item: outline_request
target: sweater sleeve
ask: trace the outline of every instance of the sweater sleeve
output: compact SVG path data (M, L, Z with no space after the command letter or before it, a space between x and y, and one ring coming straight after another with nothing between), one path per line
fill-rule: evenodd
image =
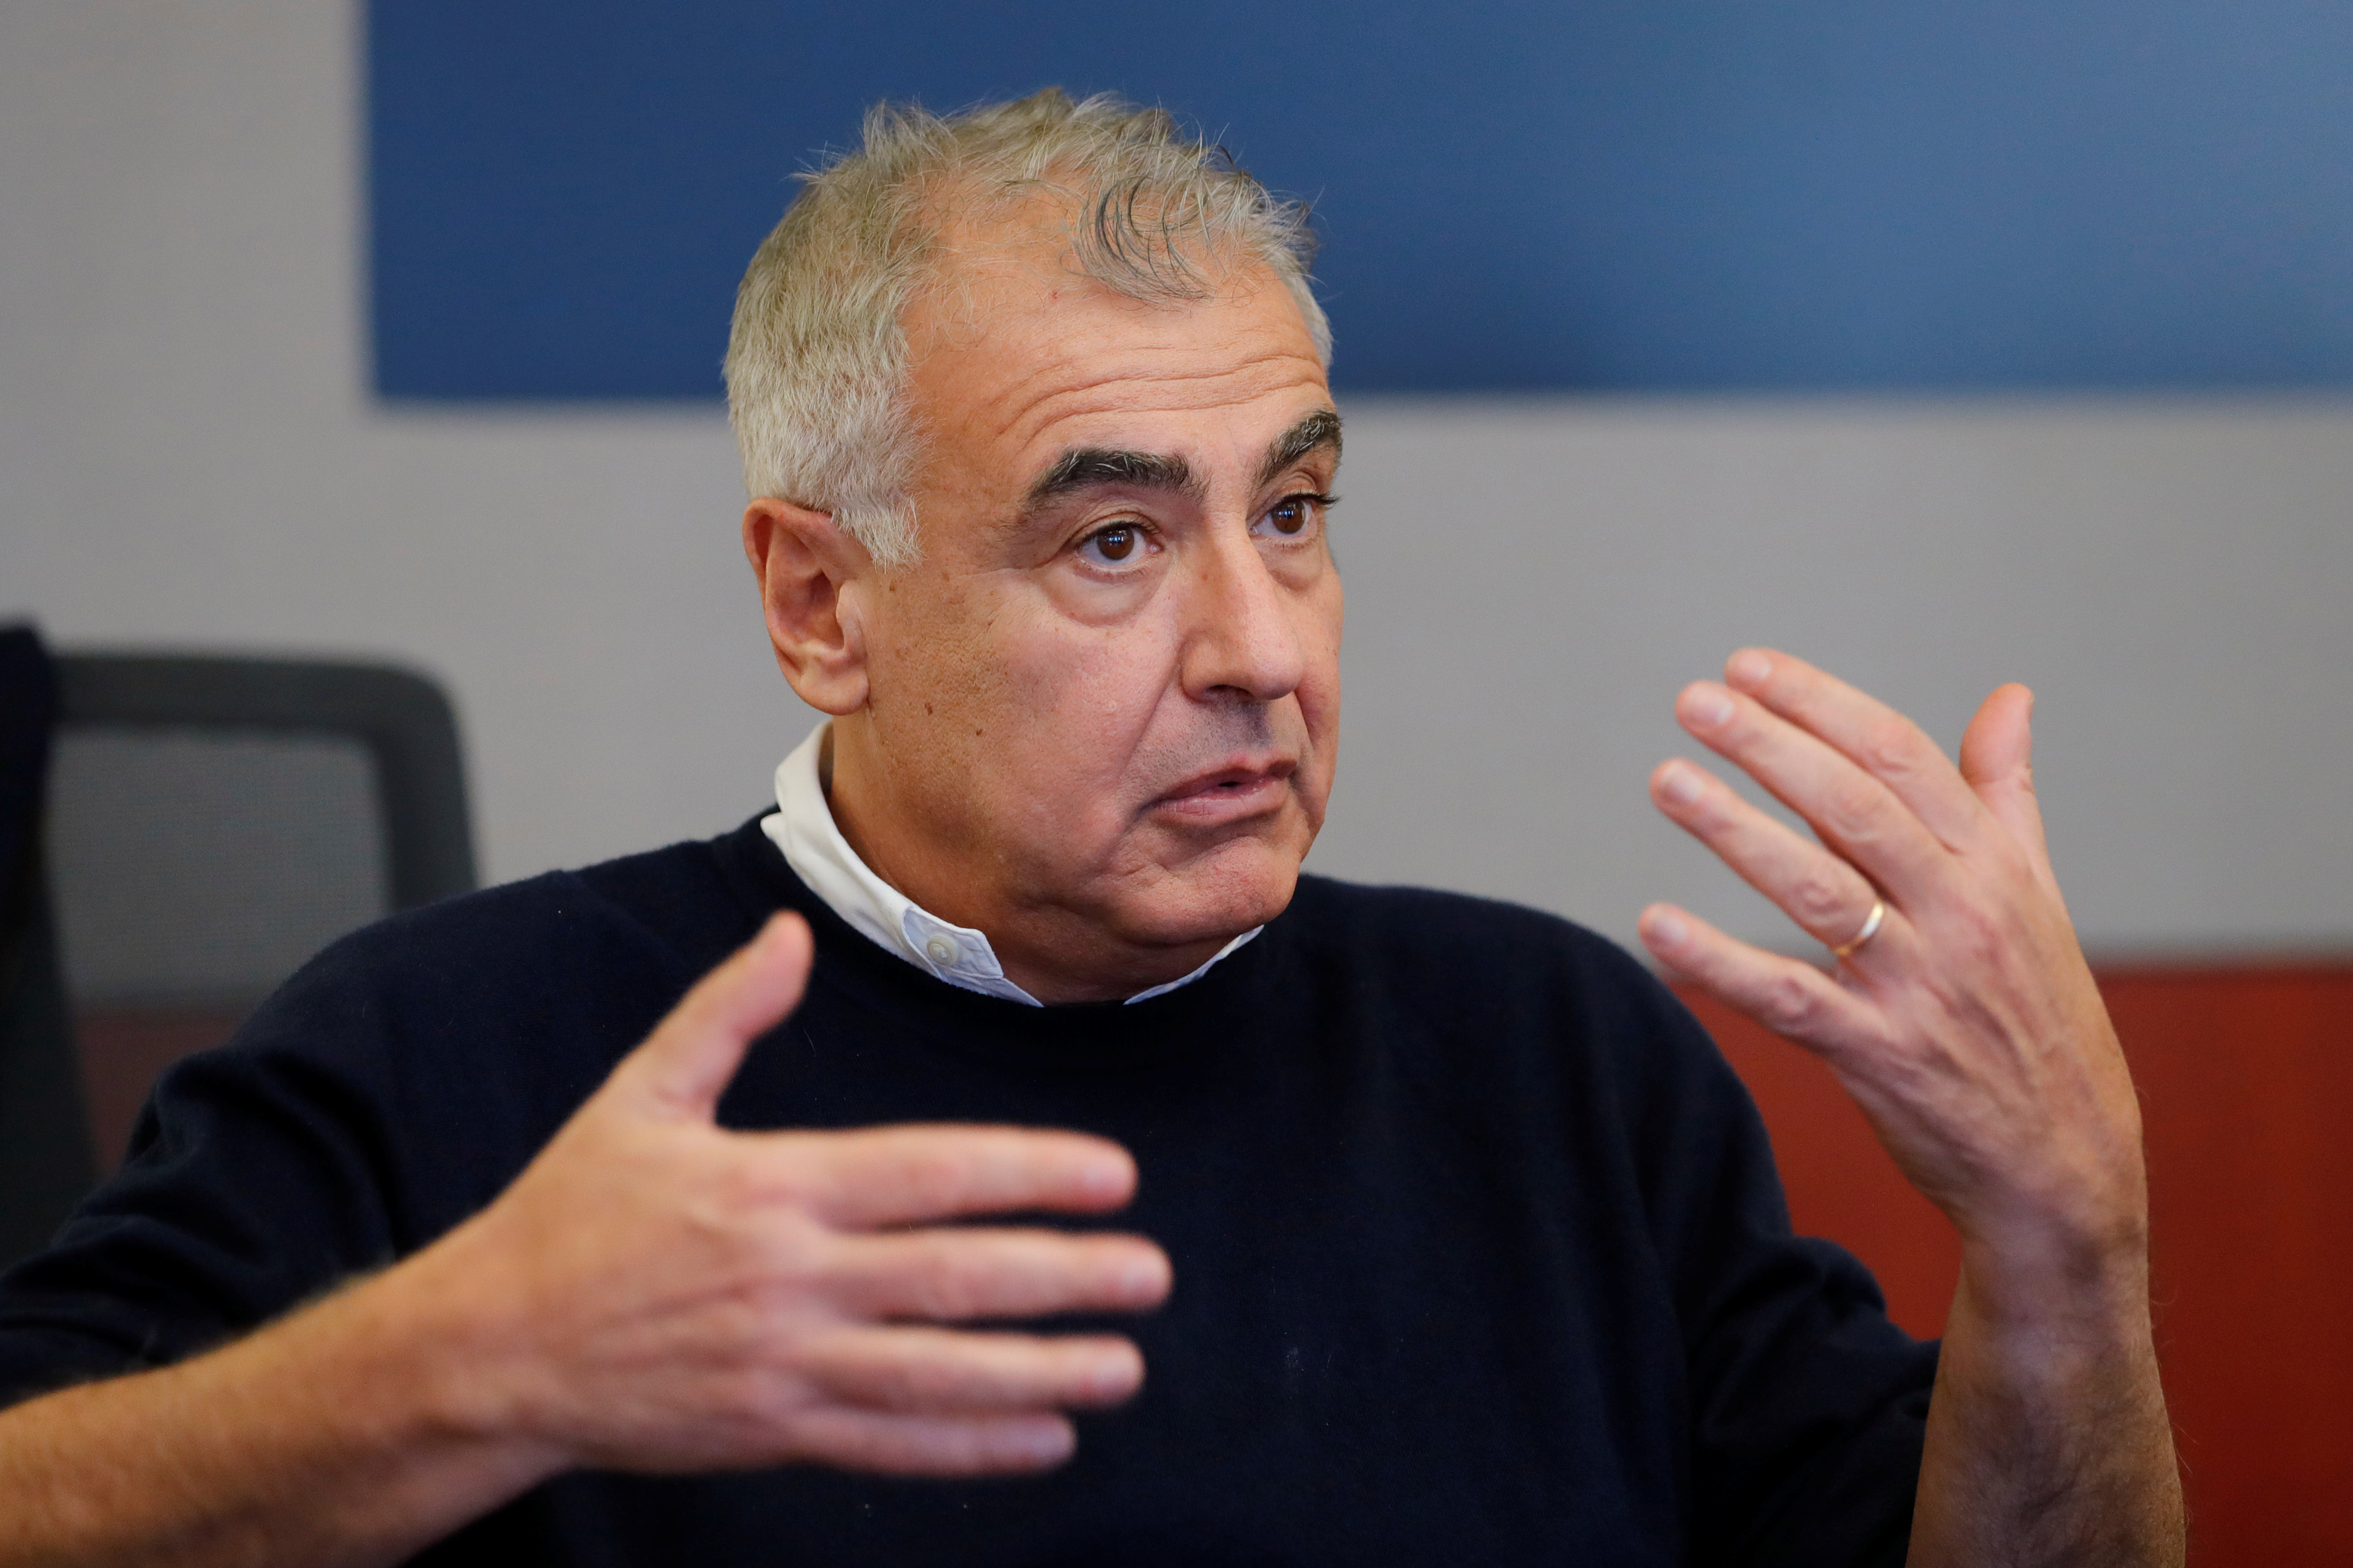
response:
M184 1059L164 1074L142 1114L125 1166L84 1201L51 1246L0 1277L0 1405L63 1385L171 1363L262 1325L322 1292L412 1253L492 1199L685 986L691 967L576 878L558 874L395 917L333 943L262 1005L227 1046Z
M390 1260L394 1248L387 1206L385 1084L364 1065L384 1028L383 1010L355 1004L318 971L331 954L266 1003L228 1046L183 1060L165 1072L142 1115L126 1165L83 1203L52 1245L0 1278L0 1404L12 1403L57 1386L168 1364L263 1322L344 1278ZM305 1047L332 1033L336 1049Z
M1766 1131L1748 1094L1697 1021L1655 979L1621 954L1620 983L1603 987L1602 1037L1640 1043L1621 1067L1635 1159L1655 1244L1672 1289L1688 1370L1693 1561L1758 1568L1898 1567L1905 1558L1937 1346L1913 1341L1887 1318L1879 1287L1858 1259L1830 1242L1793 1236Z

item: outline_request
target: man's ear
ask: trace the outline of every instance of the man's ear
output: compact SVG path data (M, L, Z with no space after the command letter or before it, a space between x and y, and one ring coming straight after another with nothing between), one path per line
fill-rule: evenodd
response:
M813 707L837 717L863 707L869 692L864 633L860 617L865 589L876 568L863 546L836 525L830 515L784 500L765 497L751 500L742 521L745 553L762 585L766 622L778 665L797 693Z

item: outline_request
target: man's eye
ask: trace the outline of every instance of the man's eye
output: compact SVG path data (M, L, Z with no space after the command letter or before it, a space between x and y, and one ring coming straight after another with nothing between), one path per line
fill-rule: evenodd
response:
M1299 537L1310 530L1332 498L1316 494L1302 493L1283 498L1263 515L1261 521L1279 535L1289 538Z
M1140 553L1144 543L1142 530L1134 523L1118 523L1098 530L1082 542L1081 554L1097 564L1117 565L1128 563Z

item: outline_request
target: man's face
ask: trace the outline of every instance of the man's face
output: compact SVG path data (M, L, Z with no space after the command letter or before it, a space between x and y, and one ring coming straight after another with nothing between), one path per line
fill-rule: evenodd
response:
M872 578L858 607L870 684L868 706L836 730L835 802L847 831L884 877L938 914L988 931L1010 973L1060 996L1123 994L1194 966L1229 937L1281 912L1324 815L1335 769L1343 595L1325 535L1325 501L1338 459L1337 422L1311 336L1288 292L1266 268L1236 269L1213 300L1174 305L1127 300L1067 268L1059 243L975 247L909 312L913 405L925 450L913 491L923 556L915 566Z

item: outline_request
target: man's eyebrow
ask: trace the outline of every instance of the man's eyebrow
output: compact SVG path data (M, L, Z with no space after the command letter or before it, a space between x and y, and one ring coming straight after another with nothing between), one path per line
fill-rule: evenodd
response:
M1257 479L1261 487L1271 481L1284 470L1319 449L1329 447L1336 459L1341 447L1341 420L1335 410L1326 408L1309 415L1290 428L1271 446Z
M1207 489L1184 456L1106 447L1081 447L1067 452L1032 484L1025 500L1031 510L1061 497L1100 485L1176 492L1198 500ZM1327 447L1337 453L1341 444L1341 421L1335 411L1324 408L1304 417L1271 443L1256 480L1261 487L1307 456Z
M1172 491L1198 499L1206 490L1183 456L1111 448L1083 447L1069 451L1031 486L1026 500L1032 509L1065 495L1100 486L1114 485L1131 488Z

